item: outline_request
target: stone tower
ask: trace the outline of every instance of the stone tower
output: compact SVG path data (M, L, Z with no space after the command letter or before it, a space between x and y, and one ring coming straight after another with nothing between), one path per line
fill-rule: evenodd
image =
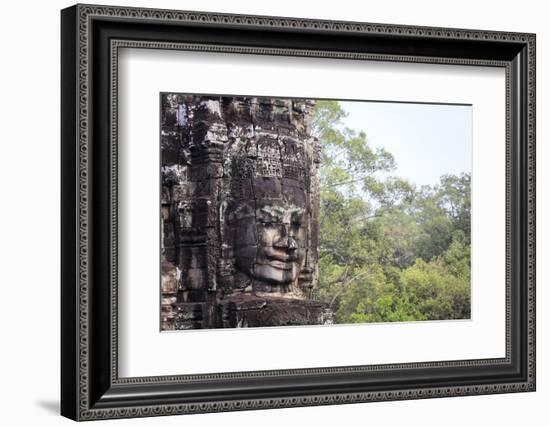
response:
M319 163L319 146L311 134L312 114L315 104L313 100L245 97L207 96L189 96L177 94L163 94L161 130L162 228L161 280L162 286L162 330L202 328L250 327L332 323L332 311L324 304L311 299L317 285L317 241L319 206L317 171Z

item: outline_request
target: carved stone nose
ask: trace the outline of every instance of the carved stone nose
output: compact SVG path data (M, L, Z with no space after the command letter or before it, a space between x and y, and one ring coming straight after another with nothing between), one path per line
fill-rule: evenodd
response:
M287 240L287 249L290 250L296 250L297 248L297 244L293 237L288 237Z
M274 245L276 248L280 248L288 250L296 250L298 247L296 242L293 237L286 236L282 236L284 237L280 237L275 240Z

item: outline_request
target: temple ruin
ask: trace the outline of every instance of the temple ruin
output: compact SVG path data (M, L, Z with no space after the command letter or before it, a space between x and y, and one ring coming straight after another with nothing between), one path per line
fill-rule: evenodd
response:
M317 283L317 240L319 211L318 170L320 159L318 142L311 136L312 116L315 105L314 100L229 96L203 96L176 94L161 94L161 330L331 324L332 314L327 305L313 299Z

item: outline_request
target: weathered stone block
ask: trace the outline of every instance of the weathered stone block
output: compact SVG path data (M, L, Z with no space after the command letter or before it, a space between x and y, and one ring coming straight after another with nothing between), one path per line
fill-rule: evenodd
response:
M219 322L225 328L235 328L269 326L310 325L324 325L333 323L333 314L327 304L311 300L298 300L286 298L276 298L249 296L239 296L224 299L219 302L218 307Z

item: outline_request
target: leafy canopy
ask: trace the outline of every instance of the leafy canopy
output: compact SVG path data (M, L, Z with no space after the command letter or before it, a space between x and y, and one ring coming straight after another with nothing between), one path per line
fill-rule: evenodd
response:
M313 129L321 144L320 191L321 205L319 237L319 288L315 297L330 304L336 314L336 323L461 319L470 317L470 174L443 175L438 185L417 187L411 182L391 174L396 170L396 163L392 154L381 148L372 148L366 134L344 127L342 123L345 113L337 101L317 101Z

